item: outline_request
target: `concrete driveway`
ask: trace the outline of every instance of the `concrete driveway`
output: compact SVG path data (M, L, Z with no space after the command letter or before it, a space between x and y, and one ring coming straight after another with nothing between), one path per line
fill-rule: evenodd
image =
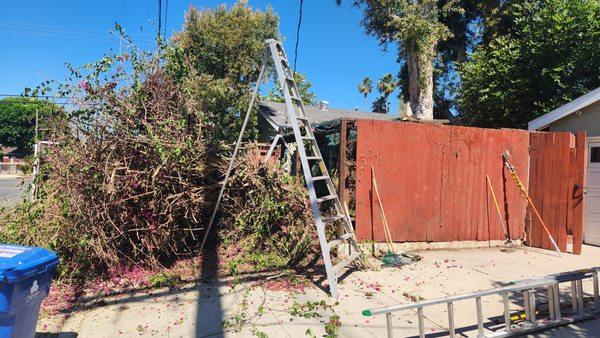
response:
M0 207L4 207L13 205L17 203L22 200L28 187L30 181L30 177L26 176L14 175L6 175L2 174L0 177Z
M429 299L491 288L517 280L600 265L600 247L584 246L582 256L564 254L561 259L551 252L534 249L526 251L521 247L508 250L497 248L418 251L423 260L401 268L384 268L377 271L353 271L340 283L340 297L336 300L329 297L320 289L309 283L308 287L296 288L282 283L275 287L268 281L246 280L233 287L230 279L219 279L209 283L192 284L176 289L149 290L90 300L76 311L43 318L38 325L38 331L63 337L167 336L172 337L319 337L327 335L328 324L337 323L337 334L341 337L386 337L385 316L364 317L360 312L365 309L411 302L417 299ZM600 337L600 321L592 319L549 331L536 333L530 337ZM455 303L455 319L461 336L473 336L476 332L475 303L468 301ZM447 337L447 314L444 306L425 310L425 327L428 337ZM393 315L394 337L418 337L416 312L400 312ZM502 313L503 306L500 297L488 297L483 300L487 328L493 326L493 319ZM522 300L516 295L511 301L511 311L523 310ZM565 297L565 304L569 303L569 285L561 285L561 297ZM591 282L584 282L584 293L589 297L592 291Z

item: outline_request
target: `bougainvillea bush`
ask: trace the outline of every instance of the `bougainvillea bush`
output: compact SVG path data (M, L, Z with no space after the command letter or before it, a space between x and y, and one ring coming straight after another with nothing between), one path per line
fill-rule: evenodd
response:
M61 259L61 274L65 280L77 281L126 267L156 268L170 265L178 259L200 255L199 246L223 176L224 163L231 150L249 94L250 81L256 77L262 60L263 40L278 36L278 20L274 13L254 11L241 2L231 7L200 11L190 8L183 29L170 43L159 42L158 51L142 51L133 46L127 53L107 55L97 62L81 67L70 67L71 75L65 82L48 84L31 92L50 94L68 98L65 113L43 122L50 130L49 137L54 143L44 148L40 175L36 179L36 202L28 201L4 213L0 219L0 241L43 246L56 251ZM310 224L301 183L287 176L276 166L255 161L251 155L242 155L223 203L222 212L216 227L218 243L246 243L251 245L243 248L271 251L278 259L277 264L265 264L270 267L295 264L310 251ZM246 139L251 141L256 129L253 121Z

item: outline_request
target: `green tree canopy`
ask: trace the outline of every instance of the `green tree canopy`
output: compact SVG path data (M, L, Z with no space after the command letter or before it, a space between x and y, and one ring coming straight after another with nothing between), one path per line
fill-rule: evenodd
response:
M34 142L36 117L36 110L38 113L42 122L44 117L50 116L54 112L62 110L53 103L32 98L15 97L13 98L5 98L0 101L0 145L11 147L16 147L18 152L27 154L32 152Z
M489 44L480 46L460 68L462 80L459 99L462 119L469 125L488 127L509 127L524 128L529 121L563 104L600 86L600 12L600 2L596 0L550 0L538 1L513 2L507 10L512 22L504 32L491 39Z
M374 101L373 106L373 111L383 113L389 113L388 108L388 98L391 93L397 88L398 82L391 73L385 73L382 78L378 80L377 88L381 95Z
M364 96L364 103L363 110L366 110L366 101L367 97L371 92L373 88L373 84L371 79L368 77L364 77L362 81L359 85L358 87L358 91Z
M313 105L317 104L317 98L316 94L312 90L312 84L307 79L305 75L299 72L294 72L294 79L300 93L300 96L304 104L309 105ZM264 99L271 101L278 102L284 102L284 97L283 99L281 88L278 81L276 81L276 88L272 88L265 97Z
M279 38L278 17L270 10L263 12L247 7L247 1L240 1L228 9L224 4L214 9L205 9L201 10L191 7L186 14L183 30L174 36L173 45L168 55L167 70L182 83L185 90L185 95L193 96L197 102L202 102L201 106L191 108L203 113L206 126L204 132L207 140L232 142L236 139L241 123L240 114L246 110L249 100L251 82L257 78L266 46L264 40L271 38ZM256 114L253 114L253 119L250 123L247 136L251 138L256 137Z
M433 106L434 62L437 52L438 43L450 37L451 33L447 25L440 20L448 14L458 9L453 1L422 0L420 1L404 0L386 1L376 0L354 0L353 5L362 9L363 13L362 24L367 32L376 37L381 44L397 43L399 52L398 60L405 62L404 72L399 72L401 76L406 77L407 91L413 112L417 117L425 119L433 119ZM385 103L382 99L378 99L376 104ZM336 0L337 4L341 4L343 0Z

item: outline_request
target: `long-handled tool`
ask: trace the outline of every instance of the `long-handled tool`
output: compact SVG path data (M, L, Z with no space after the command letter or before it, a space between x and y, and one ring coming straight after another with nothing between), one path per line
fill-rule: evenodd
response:
M393 243L391 234L385 213L380 196L373 166L371 166L372 179L372 183L375 194L377 199L385 235L388 251L384 256L382 260L385 265L396 266L403 264L408 264L413 260L409 257L405 257L402 253L394 253L392 245Z
M509 159L509 154L507 150L506 152L502 154L503 159L505 165L519 189L529 204L536 215L541 224L543 228L547 234L559 257L562 256L559 248L549 231L545 223L541 217L538 211L530 197L524 185L517 175L516 171L514 166L510 164Z
M498 204L492 184L488 175L486 175L487 182L492 196L498 213L500 224L501 224L504 231L505 239L506 239L505 244L505 246L509 247L513 245L513 244L512 240L510 240L507 229Z

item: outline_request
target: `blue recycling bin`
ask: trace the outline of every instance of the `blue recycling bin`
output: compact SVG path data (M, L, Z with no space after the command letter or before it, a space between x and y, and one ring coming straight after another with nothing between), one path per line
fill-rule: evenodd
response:
M41 303L48 295L53 274L59 262L56 254L42 248L0 244L0 337L34 337Z

